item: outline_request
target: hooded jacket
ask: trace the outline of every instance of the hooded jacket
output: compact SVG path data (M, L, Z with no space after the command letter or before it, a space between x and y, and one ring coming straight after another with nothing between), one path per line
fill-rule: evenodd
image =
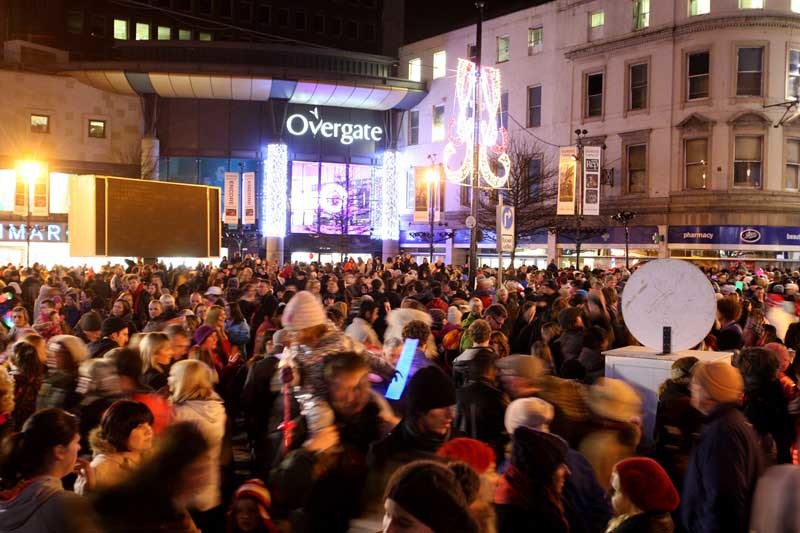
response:
M89 434L89 440L93 453L93 459L89 465L94 469L95 479L95 490L101 490L125 481L140 464L131 453L120 452L107 440L103 437L100 428L96 428ZM75 482L74 490L76 494L86 494L86 479L80 475Z
M65 509L71 499L78 497L64 490L59 479L49 476L41 476L7 491L0 491L0 531L7 533L57 533L70 530L67 525L68 514Z
M222 503L220 488L221 483L220 468L222 447L226 424L226 413L221 398L215 394L213 398L208 400L191 400L174 405L174 422L191 422L195 424L209 443L209 447L205 463L208 473L207 481L204 487L200 488L194 503L197 510L206 511L218 506Z

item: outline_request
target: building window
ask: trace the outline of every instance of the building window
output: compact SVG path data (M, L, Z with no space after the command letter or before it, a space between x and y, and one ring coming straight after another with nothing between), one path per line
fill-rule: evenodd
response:
M150 25L146 23L139 23L137 22L135 26L135 40L139 41L140 40L150 40Z
M502 92L500 102L500 114L499 116L500 120L500 124L504 129L508 130L508 102L509 96L508 92Z
M529 28L528 33L528 54L532 55L541 51L543 44L543 27L540 26L535 28Z
M66 21L67 31L72 34L83 34L84 18L83 13L80 11L68 11Z
M271 6L267 5L258 5L256 9L256 22L262 25L271 25Z
M345 25L345 35L347 38L355 40L358 39L358 22L352 20L348 20Z
M469 44L471 45L468 45L467 56L468 59L473 62L476 62L477 58L477 46L473 44Z
M313 28L314 32L320 34L324 33L325 29L325 18L323 14L315 14L313 20Z
M183 41L187 41L192 39L192 35L191 30L187 29L179 29L178 32L178 36L179 40Z
M164 26L157 26L157 40L171 40L171 28Z
M437 79L446 76L446 51L438 51L433 54L433 79Z
M791 11L795 13L800 13L800 0L791 0Z
M371 24L365 24L362 26L363 30L363 39L367 41L375 41L376 37L376 32L375 25Z
M102 15L96 15L92 14L90 18L90 26L89 28L90 36L97 38L101 38L105 37L106 33L106 17Z
M440 104L438 105L434 105L432 111L432 142L441 141L445 139L445 104Z
M642 63L629 66L629 111L647 109L648 105L648 63Z
M739 9L762 9L764 6L764 0L739 0Z
M230 18L232 17L232 0L221 0L217 2L218 8L218 14L223 17Z
M496 59L497 63L500 63L508 61L510 57L510 36L500 36L496 38L497 48L497 55Z
M50 134L49 121L49 115L31 114L30 117L30 131L34 133Z
M689 0L689 15L694 16L708 14L710 11L710 0Z
M240 2L239 5L238 17L240 21L252 22L253 18L253 6L251 2Z
M195 8L198 13L205 15L212 15L212 4L211 0L195 0Z
M635 144L627 146L627 179L628 193L644 193L646 184L647 162L647 144Z
M91 138L106 138L106 121L102 120L90 119L88 122L88 136Z
M762 173L762 153L763 136L735 136L734 161L734 187L753 187L757 188L760 186Z
M537 127L541 125L541 99L542 91L541 85L528 87L528 127Z
M710 63L710 54L707 50L702 52L692 53L688 54L687 61L687 100L693 100L707 98L709 97Z
M204 41L208 42L212 41L212 34L207 32L199 32L198 35L198 40L200 41Z
M787 142L786 148L785 185L786 189L798 190L800 187L800 140L796 139L789 139Z
M600 10L589 13L589 41L600 39L604 36L604 10Z
M527 177L528 181L527 194L528 192L528 200L539 204L545 200L541 198L543 175L542 177L543 160L539 157L534 157L529 160Z
M410 110L409 113L408 144L410 146L419 144L419 110Z
M787 78L787 99L800 99L800 50L790 49L788 55Z
M634 0L633 7L633 18L634 30L640 30L649 27L650 0Z
M708 138L700 138L698 139L687 139L685 142L685 176L687 189L707 189L708 153Z
M419 82L421 81L421 58L414 58L408 61L408 79L412 81Z
M278 22L279 26L284 27L289 27L289 17L290 13L289 9L285 8L278 9Z
M737 50L737 81L736 96L761 96L762 92L762 83L763 47L744 47Z
M128 40L128 21L121 19L114 19L113 27L114 29L114 39L119 40Z
M338 18L329 18L327 26L328 26L328 30L329 34L333 36L337 36L341 35L342 21Z
M298 10L295 14L295 29L299 31L305 31L306 27L306 13Z
M585 117L600 117L603 113L603 73L594 73L586 76L586 89L585 112Z

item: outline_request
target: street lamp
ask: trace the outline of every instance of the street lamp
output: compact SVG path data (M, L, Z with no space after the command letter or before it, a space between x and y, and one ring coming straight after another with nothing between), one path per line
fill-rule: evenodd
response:
M31 205L33 198L32 191L37 180L41 177L44 172L44 165L40 162L32 160L24 160L17 163L17 172L23 179L25 183L26 191L27 220L26 225L26 265L30 268L30 242L32 226L31 221L32 214Z
M636 214L635 212L627 211L620 211L611 217L613 220L623 225L625 233L625 261L626 269L630 271L629 258L629 223L635 218Z
M434 253L434 222L435 210L434 191L437 189L439 181L439 174L435 166L433 166L428 171L426 175L428 187L429 213L429 261L432 266L434 261L433 257Z

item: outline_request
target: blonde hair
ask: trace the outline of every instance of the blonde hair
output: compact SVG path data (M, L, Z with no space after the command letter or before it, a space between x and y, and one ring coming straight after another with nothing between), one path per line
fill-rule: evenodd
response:
M214 305L209 307L208 306L205 316L204 324L214 327L216 329L218 326L219 315L224 313L224 308L218 305Z
M8 372L5 366L0 366L0 413L12 412L15 406L14 391L14 381Z
M180 361L174 364L170 370L170 398L173 404L178 404L193 400L208 400L214 397L212 369L203 362L198 360L189 359Z
M170 345L169 337L166 334L159 332L146 333L139 346L143 366L142 367L143 373L152 368L163 373L165 369L155 360L155 355L162 351L165 347Z

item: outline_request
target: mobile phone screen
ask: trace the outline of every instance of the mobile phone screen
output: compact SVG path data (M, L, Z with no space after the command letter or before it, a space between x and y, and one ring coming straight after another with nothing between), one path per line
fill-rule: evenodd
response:
M399 400L403 392L407 382L409 373L415 352L420 339L407 339L404 344L396 369L399 374L395 376L386 391L385 398L393 400Z

